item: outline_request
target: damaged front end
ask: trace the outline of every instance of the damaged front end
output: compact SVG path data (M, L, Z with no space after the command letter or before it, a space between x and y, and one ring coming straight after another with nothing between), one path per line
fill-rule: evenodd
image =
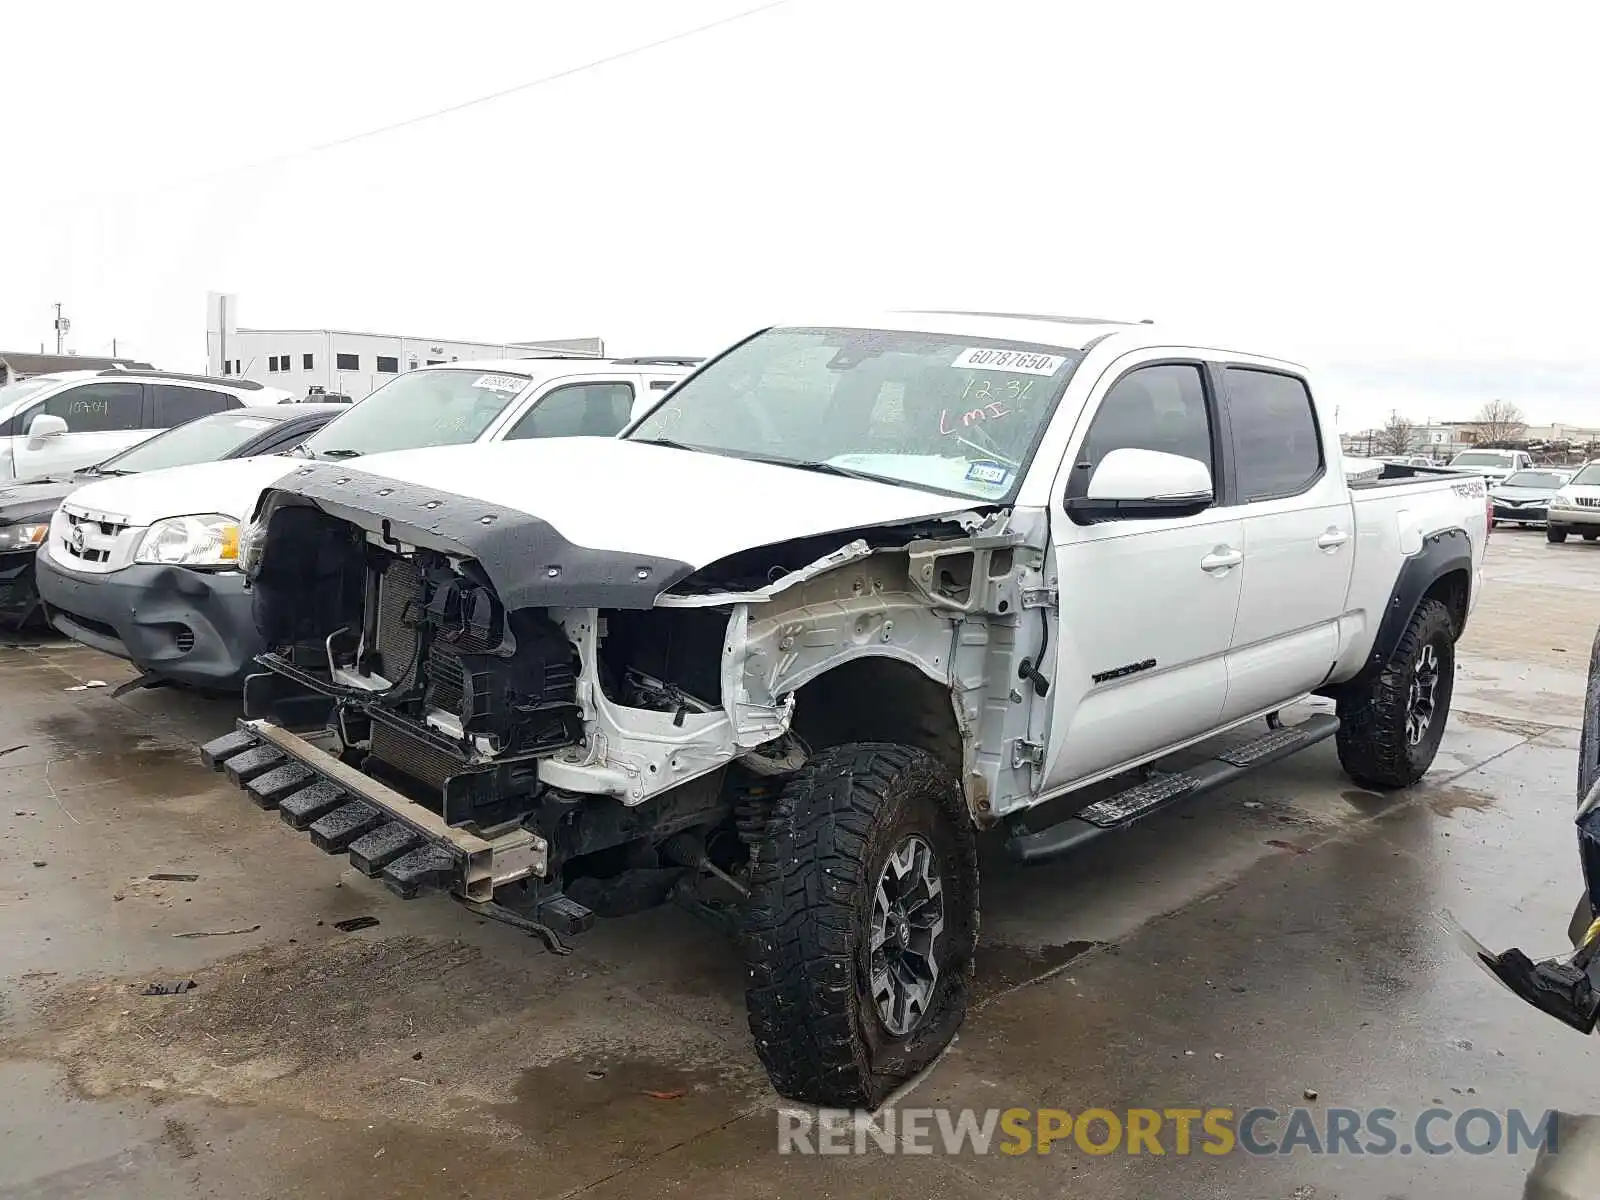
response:
M267 650L245 688L246 720L205 752L260 804L405 897L435 886L477 903L513 894L558 929L574 933L593 918L658 903L686 876L736 902L743 859L740 811L770 792L772 778L805 762L807 742L796 727L797 693L842 662L866 656L908 670L932 690L921 725L940 728L953 766L981 773L1001 756L979 754L980 728L1012 685L988 674L993 642L1013 651L1028 553L1001 514L977 514L819 536L697 568L681 561L573 545L549 523L516 511L328 464L308 464L265 495L240 552ZM1005 614L991 640L986 615ZM972 791L990 794L994 774Z

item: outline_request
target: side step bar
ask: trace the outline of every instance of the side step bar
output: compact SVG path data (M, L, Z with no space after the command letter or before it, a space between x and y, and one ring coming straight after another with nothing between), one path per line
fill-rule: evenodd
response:
M1297 725L1280 727L1251 742L1231 748L1209 760L1180 772L1157 772L1135 786L1095 802L1058 823L1037 830L1029 825L1027 812L1011 820L1006 846L1009 853L1023 864L1035 864L1063 855L1109 832L1116 831L1180 799L1212 791L1260 767L1273 763L1334 735L1340 725L1336 716L1320 713Z
M407 900L434 886L445 889L475 903L490 903L497 885L546 873L549 849L543 839L519 826L493 837L446 824L438 814L355 769L309 741L267 720L240 720L237 730L203 745L200 758L207 767L222 772L261 809L277 809L282 820L293 829L308 833L313 844L327 853L348 853L351 864L365 876L381 879L390 890Z

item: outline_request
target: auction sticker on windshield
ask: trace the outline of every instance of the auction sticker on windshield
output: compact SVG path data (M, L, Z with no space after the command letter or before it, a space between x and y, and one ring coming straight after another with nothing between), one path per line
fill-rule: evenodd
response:
M998 462L983 460L970 462L965 477L967 481L981 483L1001 488L1009 481L1010 470Z
M1055 374L1067 360L1064 356L1059 356L1027 351L974 347L963 351L956 359L952 367L1025 373L1046 376Z
M505 375L486 374L479 377L472 382L474 387L498 392L515 393L521 390L527 381L520 377Z

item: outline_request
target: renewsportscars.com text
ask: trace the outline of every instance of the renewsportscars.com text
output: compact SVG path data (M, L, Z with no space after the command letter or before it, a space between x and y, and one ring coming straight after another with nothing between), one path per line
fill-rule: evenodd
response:
M869 1113L857 1110L777 1110L778 1153L783 1154L986 1154L1018 1155L1059 1153L1153 1155L1368 1155L1517 1154L1542 1148L1556 1154L1558 1124L1553 1111L1428 1108L1412 1117L1390 1108L1150 1108L1068 1110L1051 1108L966 1109L906 1107Z

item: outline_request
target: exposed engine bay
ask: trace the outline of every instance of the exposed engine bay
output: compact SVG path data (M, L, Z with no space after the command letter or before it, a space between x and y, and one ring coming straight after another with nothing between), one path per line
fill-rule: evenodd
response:
M1017 716L1015 660L1023 653L1024 586L1043 562L1002 512L847 531L741 552L697 570L663 560L596 561L596 552L522 538L500 557L449 528L403 525L379 499L383 479L367 476L363 502L347 490L360 476L341 467L338 499L321 500L302 478L293 492L269 492L243 549L269 674L253 677L246 689L246 715L302 730L322 728L337 759L436 814L448 828L491 839L511 827L534 834L538 850L513 871L495 870L493 886L520 881L539 895L583 895L588 909L616 908L593 882L658 871L698 874L738 892L740 806L767 793L773 777L801 766L810 747L872 737L927 746L962 773L975 820L991 820L997 793L1026 794L1028 778L998 752ZM504 528L523 515L480 512L479 529Z

